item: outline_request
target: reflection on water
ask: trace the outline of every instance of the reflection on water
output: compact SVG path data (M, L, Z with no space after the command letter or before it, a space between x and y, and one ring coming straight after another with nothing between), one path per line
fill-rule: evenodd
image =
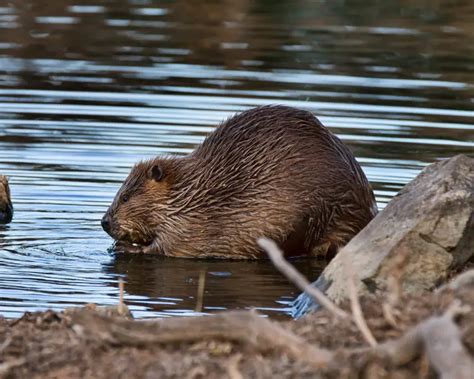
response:
M154 256L147 256L132 254L119 254L110 263L103 265L104 271L111 274L123 274L127 281L128 304L134 308L134 317L141 317L179 315L189 315L194 312L198 290L198 282L201 271L205 273L205 291L203 297L204 313L226 309L245 308L251 306L256 307L263 312L275 315L292 312L290 304L297 293L268 261L226 261L204 260L173 259ZM311 275L320 271L323 263L315 260L301 259L293 262L304 274Z
M401 1L369 2L350 5L342 1L252 1L246 0L204 1L98 0L93 3L70 0L0 2L0 173L9 175L15 208L14 223L0 229L0 313L11 318L26 310L63 307L91 302L115 304L117 276L125 277L127 297L136 317L189 313L195 306L196 280L202 270L206 271L205 313L215 309L259 307L272 314L289 313L289 301L298 293L266 262L229 262L189 261L137 256L114 256L106 252L112 241L100 229L99 220L134 161L161 153L182 155L190 152L218 122L235 112L260 104L279 103L305 108L313 112L351 147L374 187L380 208L428 163L460 153L474 153L474 102L474 4L469 1L447 2ZM319 262L296 262L311 279L321 270Z

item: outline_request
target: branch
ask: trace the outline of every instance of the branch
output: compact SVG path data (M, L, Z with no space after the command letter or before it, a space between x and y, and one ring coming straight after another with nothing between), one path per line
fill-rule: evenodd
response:
M315 287L311 286L311 283L303 276L291 265L284 259L282 251L278 247L275 242L267 238L260 238L256 241L262 249L266 252L274 265L286 278L309 296L310 296L313 301L321 305L335 316L344 319L350 318L349 314L337 306L321 291Z
M86 309L81 309L70 314L73 323L78 326L73 329L81 336L85 335L89 340L98 341L116 346L132 346L141 347L156 344L181 343L217 339L223 339L244 344L261 352L274 350L286 354L297 361L302 361L316 368L325 367L333 358L333 354L327 350L313 346L300 337L286 330L276 323L260 316L253 312L245 312L239 311L222 313L209 317L201 317L184 319L178 318L146 322L140 322L118 319L111 323L109 318Z
M377 342L370 330L367 324L362 311L360 302L357 294L357 290L355 280L355 276L350 263L347 259L344 263L344 267L347 277L347 282L352 313L354 322L362 334L362 335L371 347L375 347L377 344Z

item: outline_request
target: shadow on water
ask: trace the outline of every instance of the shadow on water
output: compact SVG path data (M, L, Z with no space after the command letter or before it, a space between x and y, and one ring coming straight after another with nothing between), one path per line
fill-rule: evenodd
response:
M219 309L258 307L273 315L287 315L289 302L298 292L266 262L208 262L108 254L111 241L101 229L99 221L134 162L160 154L186 155L221 121L237 111L258 105L280 103L311 110L352 149L374 188L380 209L427 164L459 153L474 154L474 47L474 2L468 1L445 2L407 1L297 1L239 0L207 1L96 0L93 5L75 0L52 0L45 2L25 0L0 3L0 173L9 176L15 211L13 222L0 231L0 315L16 317L25 311L55 309L92 302L104 305L117 303L117 277L125 277L127 297L136 317L191 315L195 305L196 280L201 270L206 271L205 313ZM320 262L298 261L294 263L312 279L318 274Z

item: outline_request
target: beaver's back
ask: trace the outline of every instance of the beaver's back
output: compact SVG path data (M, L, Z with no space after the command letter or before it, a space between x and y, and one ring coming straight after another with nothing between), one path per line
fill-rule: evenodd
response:
M233 117L221 124L195 151L191 156L195 171L210 198L209 213L221 228L213 232L214 238L219 237L226 245L234 245L227 228L242 228L236 233L249 242L236 241L234 249L239 249L238 245L245 247L262 235L274 238L294 253L314 253L341 246L368 223L376 212L374 196L364 174L348 148L309 112L283 106L265 106L247 111ZM254 253L256 248L254 242L250 250Z

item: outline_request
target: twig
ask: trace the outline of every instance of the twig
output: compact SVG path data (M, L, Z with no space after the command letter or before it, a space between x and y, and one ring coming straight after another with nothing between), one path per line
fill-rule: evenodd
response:
M380 276L386 276L386 290L387 294L386 298L390 308L395 307L399 302L402 296L402 284L401 286L402 279L408 260L410 256L410 251L404 247L384 266L383 271Z
M384 272L380 275L386 277L386 297L382 304L383 315L386 321L395 329L400 329L395 317L395 308L400 301L402 294L401 280L410 254L408 249L404 248L399 251L399 252L383 269Z
M124 303L124 282L122 278L119 278L119 306L122 307Z
M119 314L124 314L128 311L124 303L124 282L122 278L119 278L119 303L117 309Z
M385 319L394 329L399 330L400 328L395 318L394 314L394 310L391 305L387 302L382 303L382 309L383 315Z
M229 359L229 360L226 367L228 375L230 379L243 379L243 375L241 373L238 368L239 364L242 359L242 355L238 353Z
M360 302L358 297L357 290L355 282L355 276L350 263L347 259L343 264L347 278L347 282L352 313L353 315L353 320L365 339L371 347L375 347L377 344L377 342L370 330L367 324L362 311Z
M337 317L346 318L350 317L347 313L338 307L332 302L318 289L314 287L292 266L283 258L283 254L274 241L266 238L259 238L257 241L260 247L266 251L275 267L281 271L288 279L299 287L303 291ZM368 343L373 347L377 345L377 342L370 331L364 319L358 298L356 288L354 282L354 276L347 264L346 271L348 271L348 279L349 292L351 303L351 307L353 314L353 319L355 323Z
M0 346L0 354L3 353L4 349L5 351L11 343L12 341L12 337L9 336L8 335Z
M202 312L204 294L205 284L206 274L205 270L201 270L199 274L198 286L196 300L195 312L199 312L198 313Z
M283 258L283 254L274 241L267 238L259 238L257 242L261 248L265 250L275 267L290 281L309 296L317 303L324 307L335 316L345 319L350 318L349 314L337 306L318 289L312 286L310 282L303 276L291 265Z

